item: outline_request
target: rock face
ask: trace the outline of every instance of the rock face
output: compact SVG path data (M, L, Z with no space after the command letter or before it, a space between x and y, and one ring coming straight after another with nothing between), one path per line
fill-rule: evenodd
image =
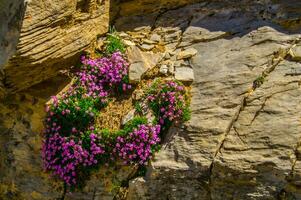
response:
M155 24L161 21L168 21L168 16L178 16L185 12L187 16L175 20L175 24L183 25L180 43L174 47L178 49L192 47L198 51L197 55L189 61L193 67L195 74L195 80L192 86L191 120L182 127L175 127L171 129L166 139L165 144L148 168L148 172L144 179L135 179L130 182L128 199L214 199L218 200L231 199L301 199L300 176L300 158L299 154L301 134L301 127L299 114L301 110L299 98L301 94L300 83L300 63L290 60L290 52L298 53L301 35L289 33L281 27L280 18L276 17L268 21L260 16L256 9L264 4L253 4L246 6L244 11L231 7L229 3L194 4L177 10L168 11L155 20ZM282 11L287 4L279 4L275 6ZM263 80L261 84L255 84L258 79Z
M11 199L15 200L24 199L57 199L63 197L63 184L56 181L43 171L41 157L41 149L42 141L40 135L43 126L44 110L45 104L48 100L50 95L53 95L60 91L67 81L66 77L59 76L32 88L23 93L19 93L8 97L1 101L0 108L1 112L0 117L0 199Z
M14 1L9 5L0 7L1 16L5 16L8 8L14 13L13 17L4 17L9 19L8 24L3 24L4 28L0 34L5 36L5 43L9 46L4 50L11 52L16 45L16 53L3 67L5 75L4 84L11 91L19 91L56 75L59 69L72 66L78 59L80 52L84 50L96 40L96 36L106 33L108 29L109 13L109 0L61 0L57 1L49 0L46 1L33 0L20 2ZM22 27L18 28L19 22L22 16ZM21 34L18 38L18 30ZM17 39L19 44L15 45ZM21 13L24 12L24 17Z
M132 50L129 59L132 63L140 63L143 70L137 79L146 71L156 65L165 70L163 74L179 76L179 68L188 70L180 72L181 77L187 73L195 79L191 87L191 120L183 125L172 127L166 137L162 148L148 167L146 176L129 180L127 199L167 199L226 200L230 199L263 200L271 199L292 200L301 200L301 122L300 55L301 37L300 33L301 5L298 0L280 1L256 1L250 0L212 1L193 4L181 8L173 9L179 6L194 1L142 1L121 1L117 9L120 13L115 22L115 26L130 32L120 33ZM5 84L11 91L20 90L55 75L60 68L69 65L73 59L95 39L95 35L106 32L108 16L108 1L42 1L31 0L22 8L23 2L12 1L14 8L24 10L25 15L21 29L0 29L1 39L1 63L14 53L14 44L17 45L16 54L4 67ZM66 77L56 77L5 99L0 104L0 199L125 199L114 192L105 190L104 185L114 183L97 174L92 177L83 191L65 194L62 183L50 177L42 171L40 155L41 140L39 133L42 129L43 105L66 84ZM17 36L21 31L20 40L3 49L5 38L9 39L11 35ZM196 50L189 57L185 56L178 60L179 53L192 48ZM130 169L121 174L118 180L128 179ZM11 13L13 17L9 18L17 25L20 18ZM0 9L7 8L6 2L1 4ZM190 74L192 68L195 76Z

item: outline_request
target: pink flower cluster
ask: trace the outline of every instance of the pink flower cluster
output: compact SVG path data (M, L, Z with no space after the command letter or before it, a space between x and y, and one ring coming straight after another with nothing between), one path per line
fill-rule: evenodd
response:
M160 84L156 90L156 93L150 94L147 98L150 104L151 103L156 102L157 107L156 108L160 110L154 112L159 113L158 120L159 120L159 124L163 125L167 122L171 122L172 121L181 119L183 112L183 108L187 107L186 106L185 95L186 92L184 86L181 85L177 82L173 81L169 81L163 84Z
M52 171L62 179L66 184L71 185L76 184L81 169L86 166L88 167L98 164L102 156L106 153L104 148L102 147L102 143L96 134L90 132L95 129L89 129L97 112L96 105L98 101L105 103L109 94L112 94L117 87L121 87L124 91L132 88L127 83L126 78L128 75L128 64L120 52L116 52L107 58L94 59L82 58L83 67L76 75L76 82L64 93L59 98L55 96L52 97L52 103L46 107L47 116L46 120L45 139L43 143L42 153L45 169Z
M109 164L109 161L121 160L126 164L131 164L146 165L152 154L157 148L160 141L160 133L168 123L181 118L186 104L185 96L186 92L184 87L179 83L172 81L163 82L157 85L154 91L148 94L147 100L153 107L154 113L158 113L158 125L148 125L141 123L137 123L129 129L125 128L116 135L112 134L105 134L95 129L93 125L95 116L100 110L99 104L107 102L108 96L118 91L126 91L132 88L127 82L128 74L128 64L120 52L115 52L109 57L94 59L82 58L83 67L81 71L76 74L76 81L60 98L52 97L52 103L46 109L47 115L46 119L45 140L43 141L42 154L45 169L51 171L65 182L68 186L73 186L79 183L84 174L97 165L101 163Z
M84 65L82 71L77 74L80 82L80 85L84 87L87 91L86 95L93 97L106 97L108 94L110 92L117 87L122 87L123 91L128 90L126 89L131 89L131 85L127 84L124 80L128 74L128 69L129 65L123 57L120 52L115 52L110 57L106 57L95 59L89 59L85 57L82 57L82 62Z
M139 127L129 134L125 136L118 136L116 142L114 150L113 148L113 153L117 155L117 157L118 157L124 161L124 164L130 164L137 163L141 165L146 165L148 160L151 158L152 150L153 147L160 142L159 134L160 132L160 125L153 126L147 125L139 125Z
M89 136L90 138L89 148L83 148L83 141L79 139L76 143L76 139L61 136L57 129L55 133L52 134L44 141L42 149L42 155L44 162L44 168L47 170L52 170L54 174L59 176L68 186L73 185L77 183L78 171L77 171L80 166L90 166L94 165L98 163L97 157L105 153L104 149L97 144L98 137L93 133Z

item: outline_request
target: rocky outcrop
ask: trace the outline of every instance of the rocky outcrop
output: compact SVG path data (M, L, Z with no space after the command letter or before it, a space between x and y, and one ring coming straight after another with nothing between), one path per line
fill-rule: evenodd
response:
M75 64L79 57L80 52L86 49L96 40L96 36L106 33L108 29L109 11L110 2L107 0L80 0L46 1L31 0L15 5L14 1L6 6L1 6L0 13L4 15L4 20L9 19L8 24L3 24L4 28L0 34L3 35L8 46L5 51L13 51L14 47L16 46L16 54L4 65L4 82L5 86L10 92L22 90L58 74L59 69L69 67ZM6 11L14 13L15 10L15 16L7 16ZM23 17L22 22L22 27L18 28L20 17ZM18 38L18 31L21 33ZM24 17L21 13L24 12Z
M300 25L300 2L296 0L284 1L242 1L232 0L230 1L209 1L176 8L192 1L158 1L150 3L146 1L121 1L115 24L118 30L130 30L119 34L126 44L138 52L134 57L141 55L136 63L143 63L143 73L139 73L139 78L145 74L148 69L159 70L162 76L172 75L176 77L184 77L187 82L194 81L191 87L191 120L183 125L172 127L165 139L163 147L148 167L147 176L134 179L123 185L128 191L127 199L202 199L206 200L243 199L257 200L266 199L301 199L301 127L299 114L301 110L300 103L300 48L301 44ZM127 198L105 189L105 185L114 185L110 175L94 174L82 192L65 193L62 183L50 177L42 171L40 155L41 138L38 133L42 130L43 105L66 84L66 77L59 76L8 98L0 104L0 199L122 199ZM11 91L21 90L57 74L59 68L70 66L79 52L91 44L97 34L105 33L107 26L103 25L108 18L108 1L67 1L42 3L32 0L27 5L16 54L4 68L5 74L4 82ZM129 169L119 177L118 181L128 179ZM156 61L148 67L145 63L152 58ZM160 55L160 59L155 59L152 55ZM18 29L13 33L18 35Z
M169 16L182 16L172 22L182 26L181 36L175 50L183 48L187 49L192 47L198 51L197 55L187 61L192 64L195 74L195 80L192 86L192 99L191 103L192 119L182 127L175 127L171 129L163 147L149 167L148 172L144 179L138 178L130 182L128 199L283 199L300 199L301 190L299 181L300 173L299 155L298 151L301 137L301 126L299 118L300 108L298 98L301 94L299 69L300 63L290 60L291 57L298 55L298 45L301 35L290 33L281 27L282 23L278 23L280 18L263 18L256 10L260 4L249 5L243 12L240 8L229 7L229 5L209 3L193 5L180 9L166 12L158 17L152 24L156 25L164 21L173 24L169 20ZM274 7L282 9L280 4ZM181 15L186 12L186 16Z

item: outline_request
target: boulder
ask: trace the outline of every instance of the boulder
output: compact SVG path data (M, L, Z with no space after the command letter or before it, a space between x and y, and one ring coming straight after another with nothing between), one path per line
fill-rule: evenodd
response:
M159 70L160 73L164 75L167 75L168 73L169 68L168 67L167 65L162 65Z
M178 53L177 58L179 60L193 57L194 56L197 54L197 50L193 48L189 48L185 50Z
M163 54L160 53L146 52L141 51L137 46L131 46L127 48L127 54L130 65L129 70L129 79L131 83L136 83L140 81L143 74L150 69L151 69L156 66L159 61L163 58Z
M175 71L175 79L180 81L183 82L193 82L194 80L194 72L192 68L188 67L177 67Z

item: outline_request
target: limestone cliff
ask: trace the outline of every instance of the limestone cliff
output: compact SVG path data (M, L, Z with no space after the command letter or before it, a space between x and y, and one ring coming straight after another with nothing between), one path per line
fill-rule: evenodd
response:
M192 94L191 105L192 115L190 121L178 127L171 128L161 150L148 167L146 176L130 180L123 188L126 195L121 197L115 192L105 190L105 178L95 174L83 191L66 194L61 183L42 171L40 153L42 122L44 115L43 108L50 96L58 93L69 81L66 77L57 75L59 69L71 67L80 52L96 41L96 35L106 33L109 22L109 1L82 1L78 0L42 1L31 0L24 4L14 0L10 8L7 3L2 3L0 9L24 10L24 18L14 12L9 15L1 10L0 15L13 22L1 25L10 28L0 29L2 63L14 54L4 66L3 81L7 92L20 91L1 100L0 109L0 199L130 199L192 199L217 200L238 199L263 200L268 199L297 200L301 199L301 142L300 106L301 44L301 3L297 0L267 0L255 1L251 0L203 1L149 1L145 0L117 1L111 2L111 21L127 44L150 55L160 54L163 60L156 62L160 70L166 69L169 73L180 73L183 77L191 66L194 71L194 81L191 87ZM182 50L191 48L197 50L196 56L180 60L176 57ZM10 46L4 45L8 39Z

